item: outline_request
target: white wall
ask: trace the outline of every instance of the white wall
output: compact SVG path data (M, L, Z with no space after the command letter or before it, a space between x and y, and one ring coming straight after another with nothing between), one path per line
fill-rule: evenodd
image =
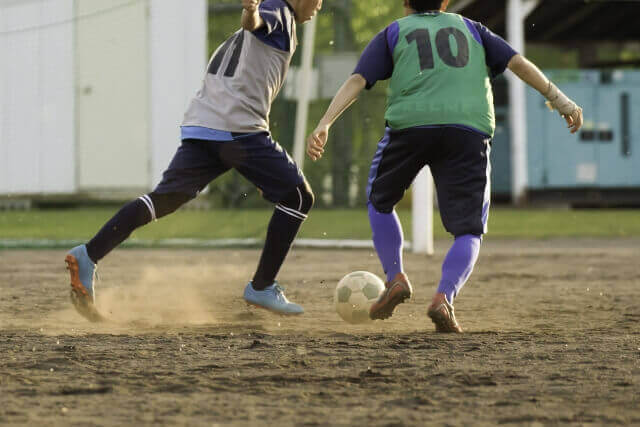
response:
M0 0L0 194L46 194L87 192L94 194L133 193L150 190L157 184L179 144L179 128L186 105L200 86L206 68L207 0Z
M13 194L36 193L69 193L75 191L74 179L73 78L73 60L71 47L73 28L71 22L73 0L1 0L0 5L0 121L0 193Z
M81 191L96 193L109 192L127 193L145 190L150 186L149 167L149 62L148 43L147 3L143 1L135 2L128 0L76 0L75 16L77 16L75 49L77 74L76 111L76 138L78 161L78 186Z
M151 4L150 39L151 43L150 47L152 78L151 83L151 170L153 185L159 182L163 172L168 165L180 142L180 125L186 107L189 101L200 87L205 71L207 59L207 0L176 1L172 0L153 0Z

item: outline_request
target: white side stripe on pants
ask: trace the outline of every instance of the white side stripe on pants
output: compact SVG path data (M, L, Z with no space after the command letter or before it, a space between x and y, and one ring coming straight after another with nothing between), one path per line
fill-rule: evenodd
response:
M486 174L486 181L482 211L482 215L483 229L484 234L488 234L488 223L489 211L491 203L491 174L492 170L491 159L491 145L487 143L486 157L487 161Z

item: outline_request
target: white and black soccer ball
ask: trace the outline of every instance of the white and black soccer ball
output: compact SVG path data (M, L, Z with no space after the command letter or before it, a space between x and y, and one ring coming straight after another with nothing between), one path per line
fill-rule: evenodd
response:
M385 288L384 283L379 277L372 273L364 271L357 271L348 274L339 281L335 290L334 297L335 308L340 317L348 323L357 324L370 322L369 311L373 303L377 301L379 297Z

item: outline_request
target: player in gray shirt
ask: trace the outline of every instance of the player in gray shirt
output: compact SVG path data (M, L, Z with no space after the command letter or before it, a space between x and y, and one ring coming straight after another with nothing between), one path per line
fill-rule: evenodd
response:
M91 321L103 319L95 307L94 277L97 263L122 242L137 228L173 212L193 198L213 180L233 168L258 187L265 199L275 203L275 210L268 227L266 241L256 273L245 289L244 296L247 303L282 314L295 315L304 313L302 307L287 300L275 278L301 225L313 205L314 196L302 172L282 147L271 138L268 119L271 105L282 87L297 43L296 24L311 20L322 7L322 0L243 0L242 27L220 46L212 56L200 89L187 108L181 129L182 142L158 186L154 190L125 205L87 244L74 247L65 258L71 277L71 299L79 313Z

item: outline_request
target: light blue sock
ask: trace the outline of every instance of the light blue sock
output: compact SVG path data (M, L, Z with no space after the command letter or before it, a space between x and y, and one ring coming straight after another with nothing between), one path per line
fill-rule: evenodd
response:
M454 299L467 281L472 272L479 255L481 240L480 236L470 235L464 235L456 238L452 246L446 256L442 268L442 277L438 289L438 293L444 293L449 303L452 304Z

